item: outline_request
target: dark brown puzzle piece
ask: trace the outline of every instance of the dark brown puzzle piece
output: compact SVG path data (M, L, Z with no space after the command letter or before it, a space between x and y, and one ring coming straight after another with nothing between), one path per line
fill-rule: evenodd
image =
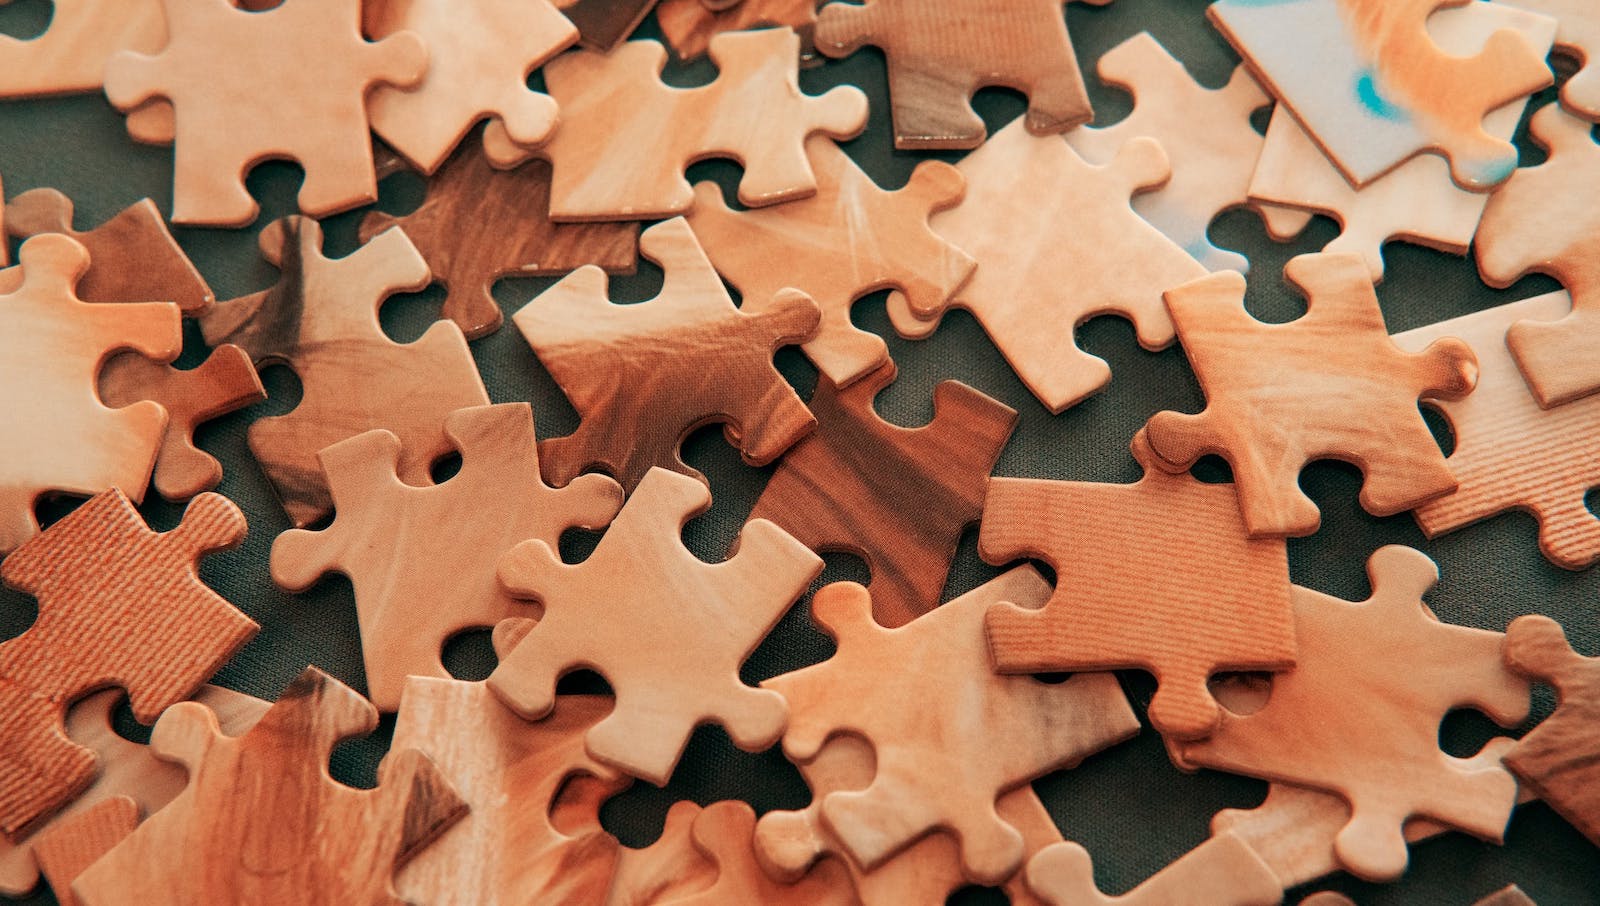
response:
M1600 846L1600 657L1582 657L1570 647L1561 625L1542 615L1527 615L1514 620L1507 629L1504 651L1505 663L1516 672L1555 686L1560 704L1551 716L1527 734L1504 757L1504 763L1540 797L1594 843Z
M640 24L656 4L658 0L556 0L556 5L579 30L581 44L585 47L604 52L612 49L628 37Z

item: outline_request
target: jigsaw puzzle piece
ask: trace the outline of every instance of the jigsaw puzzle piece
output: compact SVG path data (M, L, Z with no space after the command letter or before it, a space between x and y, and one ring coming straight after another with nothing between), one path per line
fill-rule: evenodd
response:
M1556 711L1504 754L1505 765L1588 839L1600 846L1600 776L1596 728L1600 723L1600 658L1584 657L1571 648L1564 630L1556 621L1541 615L1529 615L1516 618L1507 629L1504 656L1506 665L1518 674L1555 686L1558 698Z
M705 54L713 37L725 31L742 31L765 25L794 28L802 37L802 57L812 57L815 52L810 42L816 19L816 0L739 0L714 6L704 0L662 0L655 10L657 23L667 43L681 60L693 60Z
M1276 906L1283 901L1283 891L1271 869L1243 842L1227 834L1210 838L1122 896L1102 895L1095 881L1091 856L1081 845L1067 841L1046 848L1031 858L1026 870L1027 884L1050 906Z

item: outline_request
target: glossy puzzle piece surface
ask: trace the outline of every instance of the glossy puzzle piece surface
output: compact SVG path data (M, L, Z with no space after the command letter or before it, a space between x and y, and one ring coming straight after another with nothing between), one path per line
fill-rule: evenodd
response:
M1131 209L1128 198L1138 190L1163 184L1171 171L1156 141L1139 137L1125 144L1107 167L1090 167L1058 136L1033 137L1017 119L957 164L968 183L962 204L931 216L933 230L977 260L979 267L951 305L971 311L1021 380L1050 411L1056 414L1103 388L1110 380L1109 365L1077 347L1074 332L1080 323L1099 314L1117 313L1132 320L1141 346L1149 350L1163 349L1174 340L1173 325L1159 299L1162 291L1204 275L1206 269ZM905 337L924 338L936 330L940 310L896 293L889 297L888 312L895 329Z
M446 482L413 487L397 475L403 445L392 432L372 431L328 447L318 455L335 503L335 519L321 531L291 530L274 541L271 563L273 579L280 587L301 592L331 571L349 576L355 593L369 697L382 712L396 710L408 676L449 678L440 658L445 642L466 629L491 627L508 616L537 614L502 590L495 575L501 556L520 542L536 537L553 546L568 528L602 529L622 504L621 488L603 475L582 475L560 490L545 485L540 475L531 407L523 403L460 409L445 418L444 430L451 447L460 451L461 469Z
M1320 524L1320 511L1299 487L1299 471L1314 459L1332 458L1358 465L1365 477L1359 501L1368 512L1382 517L1410 509L1453 491L1458 483L1417 408L1418 398L1460 399L1477 383L1477 365L1471 349L1460 340L1442 339L1415 353L1401 350L1389 336L1365 263L1356 255L1317 254L1290 259L1284 277L1307 298L1307 312L1295 321L1271 324L1258 321L1244 309L1245 278L1235 272L1216 273L1165 293L1165 298L1186 353L1208 402L1202 414L1159 412L1150 419L1145 430L1162 467L1182 471L1207 454L1219 454L1231 464L1246 526L1252 537L1310 535Z
M77 901L69 887L76 877L133 832L138 825L138 804L124 795L100 801L94 806L57 823L37 841L35 852L40 871L46 879L60 906L76 906Z
M1365 602L1350 602L1297 586L1294 591L1299 655L1295 670L1275 675L1270 697L1260 709L1244 717L1228 712L1210 738L1176 744L1171 753L1184 768L1207 767L1336 792L1351 806L1351 818L1335 837L1335 854L1349 871L1367 880L1392 880L1403 872L1409 859L1402 827L1413 816L1425 817L1493 842L1501 840L1517 796L1516 779L1500 766L1451 756L1439 749L1439 724L1450 710L1474 706L1503 726L1513 726L1528 716L1529 685L1500 664L1501 633L1438 622L1421 598L1438 580L1438 569L1426 555L1409 548L1388 545L1375 552L1366 564L1373 591Z
M406 484L427 485L432 462L451 450L443 429L448 414L459 409L490 403L464 338L454 323L436 322L414 343L398 344L386 337L377 314L389 294L422 289L429 280L429 268L401 229L387 230L345 258L330 259L322 255L322 229L316 221L292 216L269 225L260 235L261 254L283 273L274 287L219 304L199 320L207 344L233 343L244 349L259 367L284 363L294 370L304 389L300 404L288 414L258 420L249 426L249 444L294 525L305 526L325 515L333 504L316 453L329 445L376 428L387 429L401 439L400 477Z
M735 745L750 752L770 747L783 732L786 708L779 693L745 686L737 669L820 572L823 561L775 525L758 519L743 526L735 556L717 565L700 561L682 545L681 526L711 504L710 492L699 480L654 468L642 480L591 555L580 564L566 565L548 544L532 539L512 549L500 563L500 580L513 595L539 600L546 610L538 625L500 663L487 683L512 709L529 719L540 719L553 705L556 680L571 668L584 667L601 673L616 692L617 708L587 733L588 752L596 758L658 785L666 783L694 727L712 720L724 726Z
M554 220L645 220L666 218L689 210L695 197L683 171L691 163L711 157L730 157L744 166L737 197L745 206L756 207L810 197L818 185L805 153L805 139L815 133L842 140L857 135L866 124L866 96L857 88L842 85L819 96L804 95L798 84L799 38L791 29L723 33L712 40L709 53L720 74L711 84L677 89L659 79L668 56L664 45L650 40L628 42L607 55L583 50L553 59L543 70L548 90L562 108L562 124L550 141L534 152L519 147L493 122L485 129L484 146L491 161L506 167L536 155L552 161L551 215Z
M831 2L818 11L815 32L817 49L827 57L846 57L867 44L880 48L886 55L896 148L921 150L977 148L985 138L984 124L971 107L971 97L980 88L995 86L1012 88L1028 96L1027 130L1037 135L1061 132L1093 118L1092 110L1068 33L1062 8L1064 0L943 0L935 5L911 0L868 0L863 4Z
M667 43L681 60L696 59L707 52L711 39L722 32L746 30L764 25L793 27L807 43L816 20L816 0L738 0L734 3L717 8L703 0L662 0L656 8L656 20Z
M801 347L826 377L841 387L863 377L888 360L887 346L879 336L855 327L849 314L854 301L874 291L891 287L910 297L914 310L941 310L971 275L976 263L965 252L935 234L928 226L929 215L959 203L965 182L958 169L942 162L919 163L904 188L892 192L881 189L829 138L813 135L805 145L818 179L818 192L811 198L772 207L735 211L727 207L718 184L704 181L695 186L695 204L686 218L718 272L750 299L769 299L786 286L801 289L816 300L824 313L818 335Z
M1209 734L1223 717L1207 686L1208 677L1220 671L1283 670L1294 665L1296 648L1287 551L1282 539L1250 540L1231 487L1204 483L1186 474L1170 476L1158 468L1141 431L1131 446L1146 474L1132 485L1006 478L991 478L980 531L979 552L992 564L1028 557L1040 558L1057 570L1057 588L1042 609L1025 602L998 603L986 617L986 634L995 669L1008 674L1137 668L1153 673L1160 685L1148 709L1153 726L1171 739L1195 739Z
M647 228L640 237L641 254L661 267L665 277L660 295L646 303L617 305L608 300L606 275L596 267L581 267L514 313L514 322L582 419L575 433L541 442L540 453L546 477L561 487L585 470L599 467L631 492L650 468L659 466L700 478L679 456L681 441L694 429L718 420L728 423L728 436L751 466L771 462L813 429L817 421L771 363L776 348L812 337L820 319L818 305L797 290L749 300L737 309L686 221L676 219Z
M1555 713L1534 728L1504 755L1504 763L1531 789L1591 841L1600 846L1600 726L1600 658L1582 656L1572 649L1560 624L1542 615L1527 615L1514 620L1507 629L1504 653L1506 666L1519 674L1555 686L1559 702Z
M96 754L65 736L64 716L70 704L89 693L113 685L127 688L134 716L147 723L194 692L258 631L258 625L198 579L196 562L205 554L234 547L242 541L247 527L242 512L223 496L203 494L190 504L179 527L164 533L151 531L125 496L112 489L93 498L10 554L0 566L0 577L7 586L36 597L40 616L26 632L0 645L0 832L13 838L81 792L96 778Z
M549 218L551 166L543 160L533 160L508 171L492 167L475 141L468 141L429 179L427 197L415 211L398 217L382 212L367 213L360 226L360 238L365 243L393 225L402 226L427 262L435 281L447 289L442 315L456 323L470 340L495 332L503 322L502 310L490 291L498 279L509 276L560 276L586 264L596 265L611 274L632 274L636 268L639 225L632 223L553 223Z
M1026 870L1027 882L1048 906L1276 906L1283 901L1283 892L1273 871L1242 841L1228 834L1210 838L1120 897L1103 895L1096 884L1090 853L1077 843L1065 842L1046 848L1031 859Z
M609 51L628 37L657 4L657 0L556 0L556 5L578 29L581 43L584 47L604 52Z
M795 882L781 883L769 877L758 862L753 846L753 837L757 819L754 810L744 801L730 800L713 803L697 815L692 826L692 839L697 850L717 867L717 879L709 888L692 895L670 900L683 906L723 906L734 903L774 906L856 906L861 902L854 891L850 873L836 860L822 861Z
M300 162L306 173L298 196L301 212L319 218L375 200L376 189L365 97L370 88L383 83L403 88L418 85L427 67L428 54L417 34L402 31L374 44L361 38L361 0L288 0L267 11L240 10L229 0L163 0L169 35L165 48L152 56L128 50L113 55L105 68L106 95L117 108L128 112L158 98L168 99L177 113L172 222L190 225L242 226L254 220L260 208L244 185L244 174L263 158L284 157Z
M1600 65L1600 24L1600 9L1587 0L1520 0L1518 6L1553 17L1559 22L1554 43L1558 51L1574 59L1581 68L1562 85L1561 103L1568 109L1591 120L1600 121Z
M1484 191L1506 179L1516 166L1517 150L1506 140L1486 132L1482 122L1489 112L1551 84L1554 78L1543 60L1549 45L1536 46L1508 27L1493 32L1477 54L1456 57L1434 42L1426 22L1440 7L1461 5L1465 0L1218 0L1207 8L1208 17L1252 68L1272 94L1290 108L1340 170L1355 186L1362 186L1419 153L1436 150L1450 158L1452 177L1461 187ZM1493 16L1497 5L1474 3L1475 15Z
M49 27L39 36L28 40L0 34L0 98L19 98L98 91L102 86L107 60L121 50L156 51L167 35L162 0L53 0Z
M994 803L1003 794L1136 734L1139 723L1111 674L1086 674L1059 684L993 674L980 628L989 605L1005 599L1035 604L1048 595L1048 584L1035 570L1021 566L897 629L885 629L872 620L872 602L865 586L835 582L813 595L813 618L839 645L829 661L766 680L761 686L780 693L790 706L789 726L784 735L784 753L799 764L816 757L829 738L840 733L857 735L872 744L877 771L866 789L831 792L812 805L817 813L775 813L764 818L764 834L792 840L805 838L794 829L823 822L845 850L868 872L923 836L937 831L958 838L964 875L978 884L997 884L1009 879L1022 863L1026 851L1021 833L998 816ZM785 852L768 851L769 860L788 873L803 867L815 850L793 846ZM1005 747L993 746L994 739L1010 740Z

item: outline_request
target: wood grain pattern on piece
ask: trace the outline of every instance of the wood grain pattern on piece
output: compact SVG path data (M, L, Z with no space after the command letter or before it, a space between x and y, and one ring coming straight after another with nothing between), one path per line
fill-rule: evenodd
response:
M553 546L568 528L602 529L623 503L617 483L601 475L582 475L562 489L552 489L541 480L531 408L525 403L460 409L445 418L444 432L461 457L460 472L439 485L410 486L397 475L403 445L391 431L375 430L327 447L318 455L336 506L333 523L321 531L291 530L275 538L271 561L272 578L282 588L301 592L331 571L349 576L355 593L369 697L383 713L399 707L408 676L448 678L440 654L447 640L466 629L492 627L507 616L538 614L500 589L495 573L501 556L520 542L536 537Z
M622 42L633 32L656 5L658 0L555 0L556 7L578 28L581 46L600 51L609 51Z
M973 272L973 258L931 231L928 217L961 201L965 180L952 165L931 161L918 164L904 188L890 192L880 188L829 138L814 135L806 141L807 154L817 175L818 192L810 198L772 207L735 211L726 206L719 185L708 181L695 185L695 205L686 217L717 271L749 299L769 299L786 286L800 289L816 299L823 313L820 331L801 348L831 382L843 387L867 375L890 358L883 339L854 325L849 314L855 300L880 289L893 288L910 297L915 310L941 310Z
M1136 138L1122 146L1109 166L1090 167L1058 136L1032 136L1017 119L956 165L968 181L964 202L929 218L934 231L978 260L978 269L950 305L970 311L1023 382L1050 411L1056 414L1103 388L1110 381L1110 366L1076 346L1075 330L1080 323L1100 314L1118 314L1132 320L1140 345L1149 351L1164 348L1174 341L1173 325L1160 301L1161 292L1206 274L1204 266L1133 211L1128 200L1137 191L1165 183L1170 171L1164 154L1154 139ZM892 292L887 303L891 322L902 336L922 339L936 330L941 309L917 307L925 303Z
M1195 739L1211 733L1223 715L1207 688L1207 678L1219 671L1283 670L1294 666L1296 649L1287 552L1282 539L1249 539L1233 489L1160 470L1140 431L1131 446L1146 474L1132 485L1006 478L990 479L978 546L983 559L996 564L1037 556L1058 571L1056 590L1041 610L1024 601L996 605L984 622L995 669L1008 674L1137 668L1153 673L1160 683L1148 711L1155 729L1172 739Z
M830 2L818 11L815 32L816 48L827 57L846 57L867 44L880 48L887 59L889 88L896 148L921 150L977 148L985 138L984 124L971 107L972 95L982 87L1008 87L1028 96L1027 129L1037 135L1061 132L1091 119L1093 113L1061 9L1065 0L944 0L936 5L906 0L869 0L864 4Z
M1048 906L1278 906L1284 895L1273 872L1243 841L1229 835L1211 837L1122 896L1102 895L1095 881L1092 860L1088 851L1077 843L1065 842L1046 848L1031 859L1026 868L1026 881Z
M1159 141L1171 164L1171 178L1162 188L1134 197L1132 208L1188 252L1208 270L1230 269L1248 273L1249 262L1243 255L1216 247L1206 235L1211 220L1226 209L1245 204L1251 175L1263 141L1250 122L1253 111L1272 102L1243 66L1236 67L1224 88L1211 90L1193 80L1183 63L1175 58L1148 32L1141 32L1101 55L1095 66L1101 80L1133 93L1136 103L1132 113L1109 128L1080 127L1066 133L1067 142L1090 164L1103 165L1113 160L1118 149L1133 137L1147 136Z
M630 41L607 54L581 50L555 58L543 70L548 91L561 108L561 128L535 152L516 145L496 122L485 128L483 144L488 157L499 166L509 167L535 155L552 161L551 217L556 220L650 220L689 211L695 196L683 172L688 165L707 158L729 157L744 167L737 194L741 204L755 208L814 195L818 185L804 150L805 139L815 133L842 140L857 135L865 125L867 109L865 94L853 86L839 86L818 97L802 93L798 81L799 38L790 28L718 34L708 53L720 72L714 82L693 88L675 88L659 78L668 57L666 47L653 40Z
M316 453L329 445L374 429L387 429L401 439L400 479L410 485L428 485L430 463L451 450L443 429L446 417L457 409L490 403L463 335L452 322L436 322L414 343L398 344L386 337L377 313L389 294L422 289L429 281L429 269L402 229L389 229L343 259L324 258L320 223L293 215L268 225L259 235L262 256L282 272L275 287L217 304L199 320L207 344L234 343L245 350L259 368L272 364L287 364L301 381L303 394L299 405L288 414L256 420L249 428L249 444L293 523L302 527L324 516L333 504Z
M706 890L670 901L685 906L722 906L733 903L777 906L860 906L861 902L854 891L850 873L836 860L826 860L816 865L795 882L783 883L769 877L758 861L753 846L753 835L757 820L754 810L742 800L718 801L705 808L696 816L691 829L693 842L697 850L717 867L716 881Z
M1585 505L1586 494L1600 485L1600 459L1595 452L1595 438L1600 435L1600 396L1591 396L1547 410L1539 407L1505 343L1506 329L1520 321L1547 321L1562 317L1570 308L1570 297L1562 291L1497 307L1395 335L1396 344L1414 352L1441 337L1457 337L1470 345L1479 359L1480 377L1477 389L1463 400L1428 403L1447 417L1455 437L1455 449L1447 461L1460 483L1456 491L1418 507L1414 517L1430 539L1513 508L1526 511L1539 521L1539 549L1554 563L1568 569L1584 569L1600 560L1600 519Z
M0 337L0 387L8 388L0 400L0 480L0 555L13 549L40 531L34 508L39 497L54 492L88 495L116 487L136 502L143 498L167 422L166 412L156 403L143 402L117 410L106 407L96 392L97 377L104 363L117 351L132 350L160 362L172 361L181 351L180 316L175 304L160 302L105 306L80 301L73 289L91 263L82 245L64 235L44 234L25 241L19 253L21 282L12 292L0 292L0 308L7 325Z
M1404 872L1408 859L1403 824L1417 815L1493 842L1501 840L1517 797L1516 779L1490 758L1462 759L1439 749L1439 724L1448 712L1468 706L1480 710L1504 727L1525 720L1530 707L1529 684L1501 665L1502 633L1441 623L1421 599L1438 581L1438 568L1426 555L1409 548L1387 545L1368 558L1367 569L1373 592L1365 602L1350 602L1297 586L1294 590L1298 660L1294 670L1275 675L1269 699L1260 709L1243 717L1228 711L1211 737L1168 747L1181 768L1206 767L1338 793L1351 807L1350 819L1335 836L1334 850L1342 866L1365 880L1390 881Z
M656 8L656 20L667 43L681 60L692 60L705 54L713 37L725 31L740 31L766 25L793 27L802 37L802 54L810 50L810 38L816 19L816 0L743 0L715 9L703 0L662 0Z
M1573 304L1570 314L1552 321L1529 321L1511 326L1506 341L1539 402L1548 409L1600 391L1600 360L1593 353L1600 344L1600 213L1585 201L1600 190L1600 148L1591 137L1592 124L1550 105L1534 113L1529 125L1530 137L1549 152L1547 160L1538 166L1519 169L1490 199L1479 228L1476 249L1479 273L1490 286L1505 287L1528 273L1544 273L1560 281L1570 291Z
M639 484L588 560L576 565L564 564L548 543L534 539L514 547L501 561L499 576L507 591L545 605L539 624L500 663L487 682L506 704L527 719L537 720L551 710L558 676L582 666L602 674L616 694L617 708L587 733L588 752L596 758L658 785L666 783L694 727L710 721L724 726L735 746L751 752L775 744L784 729L786 707L779 693L747 687L739 679L738 668L822 569L822 560L770 522L756 519L743 526L735 557L714 565L699 560L682 545L681 526L710 506L711 493L699 480L653 468Z
M1554 17L1559 22L1554 41L1557 52L1576 61L1581 68L1562 85L1560 100L1564 107L1590 120L1600 121L1600 64L1600 33L1600 8L1587 0L1520 0L1518 6Z
M434 281L446 287L443 316L454 321L471 340L499 329L504 316L490 289L499 278L510 276L558 276L590 263L612 274L632 274L636 268L639 227L636 223L553 223L549 218L551 168L547 161L533 160L507 171L490 166L476 140L467 142L429 179L426 199L414 212L398 217L377 211L366 214L360 226L360 238L365 243L393 225L402 226L429 265Z
M162 0L53 0L49 26L40 36L22 41L9 35L0 35L0 98L19 98L93 92L101 88L108 59L117 52L128 49L152 53L160 47L167 34Z
M826 662L766 680L761 687L779 692L789 705L789 725L784 734L784 753L799 764L811 760L834 734L854 734L871 743L877 769L866 789L832 791L805 812L773 812L764 817L757 838L804 840L803 828L824 825L850 856L868 873L922 836L939 831L958 838L963 874L977 884L998 884L1008 879L1022 864L1026 849L1021 833L996 814L996 798L1052 771L1074 766L1088 755L1135 735L1139 723L1111 674L1085 674L1056 685L993 673L980 626L991 603L1015 599L1035 606L1048 595L1048 583L1032 567L1019 567L895 630L874 623L868 589L855 583L833 583L813 595L813 618L838 644L837 652ZM766 860L788 875L805 867L817 849L792 845L766 848Z
M118 796L103 800L92 807L54 824L52 828L39 836L35 850L40 872L45 877L60 906L76 906L77 902L69 886L82 872L133 832L139 823L138 805L130 797Z
M726 422L728 438L748 464L760 466L773 461L815 427L816 419L772 364L777 347L805 341L815 333L821 315L815 302L799 291L788 290L767 298L749 298L737 309L687 223L680 218L652 226L640 235L640 254L659 265L665 274L660 295L640 304L613 304L607 297L607 276L597 267L581 267L514 313L513 321L582 419L575 433L540 443L541 464L552 485L563 486L583 471L597 467L618 480L629 493L653 466L704 479L678 456L682 440L690 432L711 422Z
M26 632L0 645L0 807L0 832L15 838L32 823L57 809L93 782L96 772L95 752L67 738L63 718L70 704L91 692L113 685L127 689L135 717L151 723L164 709L190 696L257 632L258 625L198 579L196 562L205 554L234 547L242 541L247 527L242 512L224 497L207 493L191 502L178 528L162 533L151 531L126 497L114 489L93 498L11 553L0 566L0 577L7 586L36 597L40 616Z
M888 629L900 626L937 606L962 532L982 514L988 478L1016 423L1016 411L958 381L944 381L934 389L934 418L924 426L907 429L878 417L873 398L896 377L892 361L843 391L821 375L809 404L819 426L785 455L754 506L750 517L770 519L817 552L844 551L864 558L870 571L874 618Z
M1476 359L1467 343L1446 337L1417 352L1403 351L1391 340L1365 263L1356 255L1315 254L1290 259L1284 278L1307 298L1307 313L1292 322L1271 324L1258 321L1244 309L1245 277L1231 271L1210 275L1164 294L1187 356L1208 402L1203 413L1159 412L1149 420L1146 431L1158 464L1170 471L1185 470L1204 455L1219 454L1231 464L1246 526L1252 537L1310 535L1320 525L1320 511L1299 486L1299 473L1310 460L1335 459L1355 464L1364 473L1360 504L1370 513L1383 517L1410 509L1455 490L1457 481L1417 408L1418 398L1457 400L1473 390L1477 377Z
M1556 711L1513 746L1504 758L1505 764L1540 797L1590 840L1600 846L1600 729L1600 658L1584 657L1572 649L1560 624L1545 616L1529 615L1514 620L1507 629L1504 657L1506 665L1517 673L1554 686L1559 701Z
M577 901L581 903L595 902L608 906L647 906L679 902L681 898L704 891L716 882L717 867L699 851L693 840L693 823L703 809L693 801L679 800L671 805L665 817L661 835L654 843L642 848L619 847L611 874L610 885L603 897ZM559 802L555 813L561 818L562 806ZM599 822L597 817L592 823L598 829Z
M1517 151L1510 142L1485 130L1483 120L1490 111L1522 99L1554 82L1543 56L1551 49L1549 39L1536 43L1509 27L1494 31L1476 54L1456 55L1433 41L1428 17L1442 6L1461 6L1461 0L1288 0L1266 4L1252 0L1216 0L1206 14L1274 96L1287 106L1352 184L1362 186L1418 154L1435 150L1450 159L1452 178L1464 188L1484 191L1506 179L1517 164ZM1473 3L1477 15L1496 15L1491 4Z
M239 9L229 0L162 0L170 39L154 56L126 50L113 55L105 68L106 95L117 108L127 112L162 97L177 111L172 222L190 225L242 226L254 220L260 208L244 185L244 174L262 159L281 157L298 161L306 172L298 198L302 213L324 217L377 198L365 97L369 89L382 83L406 88L420 83L429 56L417 34L402 31L374 44L362 39L360 0L286 0L280 6L261 12Z

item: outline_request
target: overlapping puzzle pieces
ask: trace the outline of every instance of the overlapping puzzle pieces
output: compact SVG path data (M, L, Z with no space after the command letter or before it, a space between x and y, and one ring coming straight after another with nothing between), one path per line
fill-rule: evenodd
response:
M1542 615L1527 615L1514 620L1507 629L1504 653L1506 665L1517 673L1555 686L1560 701L1555 712L1505 753L1504 762L1530 788L1590 840L1600 845L1600 791L1595 727L1600 720L1600 658L1584 657L1572 649L1560 624Z
M1568 109L1591 120L1600 121L1600 65L1600 14L1600 10L1586 0L1521 0L1519 6L1554 17L1559 24L1554 42L1557 50L1574 59L1580 68L1562 85L1561 102Z
M715 8L706 0L664 0L655 8L656 20L666 41L680 59L689 60L706 54L712 37L726 31L741 31L764 25L791 26L805 39L812 33L816 17L816 0L736 0L730 5L722 5Z
M850 875L844 866L832 860L822 862L793 882L781 883L770 878L760 864L753 848L753 838L757 820L754 810L741 800L715 802L696 815L691 831L694 847L716 867L717 877L710 887L693 895L671 900L684 906L720 906L731 903L756 903L771 906L860 906Z
M1227 834L1209 839L1124 895L1112 897L1099 892L1089 852L1076 843L1064 842L1047 848L1031 858L1026 871L1027 884L1050 906L1172 906L1178 904L1227 904L1231 906L1276 906L1283 901L1283 891L1271 869L1242 841Z

